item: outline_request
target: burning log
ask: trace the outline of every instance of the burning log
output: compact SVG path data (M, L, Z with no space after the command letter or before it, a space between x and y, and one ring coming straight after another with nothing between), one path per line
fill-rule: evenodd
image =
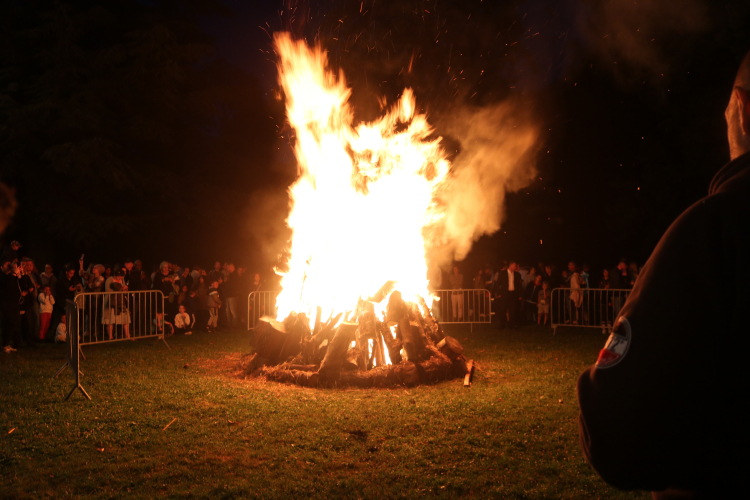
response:
M317 357L321 359L321 360L324 358L327 351L327 348L329 344L329 340L325 339L318 347L317 353Z
M302 353L304 357L303 348L309 348L303 340L308 340L310 336L309 322L305 314L299 314L290 324L288 328L289 333L281 349L280 356L281 360L288 360Z
M361 353L360 349L356 348L350 348L347 352L344 360L342 365L342 369L346 371L353 371L361 369L359 362L361 358Z
M378 322L378 330L385 343L389 356L392 365L398 365L402 360L401 353L402 343L398 340L394 338L389 327L388 327L387 323L382 322Z
M391 294L387 307L387 324L390 326L397 326L396 333L397 339L401 340L408 359L411 361L419 360L424 350L424 343L417 323L410 320L410 307L403 300L400 292L396 291Z
M366 352L363 348L362 340L359 327L355 332L355 345L356 351L354 361L358 369L362 370L366 370L367 368Z
M326 354L320 366L319 372L324 379L335 379L339 378L341 369L349 347L354 338L354 334L357 327L356 323L343 322L337 329L332 340L329 344Z
M425 331L432 341L436 343L441 341L444 336L441 328L438 322L433 317L429 308L423 298L419 298L422 311Z
M428 342L427 335L425 329L425 321L417 305L410 302L407 306L410 319L412 323L417 329L417 333L419 337L419 341L425 346Z
M247 373L252 373L264 366L271 365L269 366L277 365L287 359L282 357L282 351L287 352L292 348L285 349L289 335L284 324L268 317L262 317L255 331L254 341L255 353L248 359L243 361L243 370Z
M394 326L398 324L401 319L407 317L407 308L406 304L403 300L400 292L396 291L391 294L387 305L386 312L389 326Z
M358 361L361 370L365 370L372 367L371 363L368 363L368 353L369 349L368 340L376 338L376 320L373 303L368 301L360 301L358 307L360 313L357 319L359 327L356 333L356 346L360 354Z
M387 297L391 292L395 286L395 282L389 280L373 295L367 299L370 302L379 303Z
M383 345L383 338L381 332L376 329L375 331L374 348L374 355L377 366L386 366L385 355Z
M325 324L321 324L318 331L312 337L310 340L309 356L306 362L319 364L326 354L328 345L329 345L335 331L334 328L342 316L342 312L337 315L329 319Z
M315 334L317 334L320 330L322 328L321 324L322 308L319 306L317 306L317 309L315 322L313 332Z
M404 318L398 322L397 335L400 333L402 340L404 349L408 360L414 362L421 359L424 346L420 338L416 323L410 322L408 318Z
M318 345L324 340L331 340L335 331L335 327L341 318L344 313L340 313L330 319L329 319L313 337Z

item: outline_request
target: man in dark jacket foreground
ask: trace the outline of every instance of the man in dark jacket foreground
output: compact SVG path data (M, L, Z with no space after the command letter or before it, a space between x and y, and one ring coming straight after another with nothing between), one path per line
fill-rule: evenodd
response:
M595 365L586 370L578 380L580 438L585 457L605 481L619 488L651 490L654 498L743 498L747 487L740 484L750 468L749 435L746 412L750 374L745 357L750 353L750 329L747 316L750 289L743 273L700 272L688 275L683 270L699 263L710 263L713 269L744 269L750 260L750 52L741 65L726 113L731 161L718 172L711 183L708 196L687 209L667 230L641 273Z

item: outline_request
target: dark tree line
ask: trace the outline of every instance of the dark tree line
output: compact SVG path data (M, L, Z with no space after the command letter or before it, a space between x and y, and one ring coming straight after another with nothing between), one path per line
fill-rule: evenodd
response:
M40 251L50 246L71 252L67 259L88 248L103 258L121 258L126 253L188 259L205 257L212 248L234 248L240 254L250 238L241 225L249 193L258 183L266 181L275 148L268 100L254 78L224 62L213 50L212 40L200 29L200 18L228 13L219 1L205 0L145 2L116 1L3 2L0 12L0 164L3 182L15 188L19 206L15 220L4 237L20 239Z

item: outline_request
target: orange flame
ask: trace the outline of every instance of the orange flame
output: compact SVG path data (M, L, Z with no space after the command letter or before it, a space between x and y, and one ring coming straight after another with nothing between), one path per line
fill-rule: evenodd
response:
M371 296L388 280L393 280L404 298L429 297L423 230L441 217L435 195L451 169L438 139L430 138L432 130L425 116L417 112L413 92L407 88L395 106L377 121L353 126L353 116L348 104L350 94L342 71L337 78L327 67L327 58L320 48L309 48L304 42L292 40L288 34L276 34L275 44L279 59L279 79L286 96L287 118L296 132L295 154L298 162L299 178L290 188L290 213L287 223L292 231L288 272L280 273L282 290L277 300L278 318L282 319L292 312L305 312L312 320L316 306L320 306L325 314L354 310L359 299Z

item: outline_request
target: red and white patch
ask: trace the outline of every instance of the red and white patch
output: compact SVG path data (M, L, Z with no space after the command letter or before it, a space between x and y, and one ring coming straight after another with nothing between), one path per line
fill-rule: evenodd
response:
M608 368L612 367L622 361L628 351L631 340L631 328L627 318L620 316L617 320L613 329L604 347L600 352L595 367L599 369Z

